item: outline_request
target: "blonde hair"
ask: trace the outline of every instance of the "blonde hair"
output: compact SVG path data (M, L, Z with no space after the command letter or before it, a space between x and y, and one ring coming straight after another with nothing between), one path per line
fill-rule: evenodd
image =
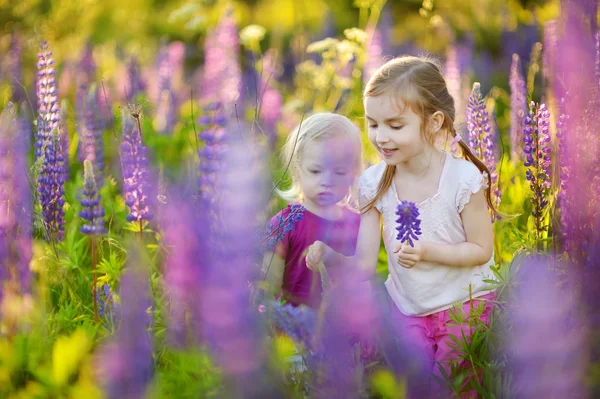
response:
M360 137L360 132L357 126L347 118L341 115L330 113L316 113L302 121L288 136L282 150L282 161L284 165L289 165L292 184L290 188L286 190L276 190L279 196L289 201L302 200L303 196L299 181L300 166L303 154L307 145L312 142L323 140L334 137L347 137L355 141L358 153L355 174L359 173L362 162L361 153L362 147Z
M410 107L414 112L421 116L421 132L433 146L436 140L429 132L424 123L437 111L444 113L444 121L441 128L453 137L458 136L454 126L455 116L454 100L448 90L446 82L442 75L440 66L432 59L425 57L404 56L389 61L379 68L368 81L365 88L364 97L378 97L384 95L393 95L402 113L405 108L400 107L400 102L406 107ZM364 213L371 209L391 186L395 171L395 166L387 165L374 197L360 211ZM489 170L486 165L475 156L465 142L461 140L459 143L463 157L475 164L480 171L487 174L488 182L492 182ZM491 198L491 184L485 190L486 200L490 209L495 216L499 214L495 207Z

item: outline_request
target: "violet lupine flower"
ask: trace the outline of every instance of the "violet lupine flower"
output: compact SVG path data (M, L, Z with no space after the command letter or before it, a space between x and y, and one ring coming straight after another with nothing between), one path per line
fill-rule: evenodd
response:
M283 331L286 334L296 342L302 345L309 350L313 348L313 335L315 331L317 323L317 315L315 310L306 306L300 306L296 307L290 304L282 304L281 301L273 301L269 307L272 312L271 316L273 320Z
M66 166L66 155L64 151L66 137L62 129L60 108L58 103L54 64L51 52L46 41L43 41L40 46L40 51L38 55L37 72L38 122L35 144L35 154L36 160L42 160L37 182L37 194L42 207L42 212L46 233L46 240L51 241L61 241L63 237L64 223L64 185L67 173Z
M536 256L520 260L515 279L515 296L510 302L508 321L511 324L507 338L508 367L514 382L514 394L516 398L536 398L587 397L585 385L582 381L585 375L586 361L589 354L585 344L585 328L575 315L579 306L573 286L567 286L558 280L552 269L555 260Z
M81 141L80 146L81 156L82 160L89 160L93 167L96 184L99 190L104 184L104 176L103 171L105 166L104 161L104 148L103 131L97 116L97 111L98 107L96 91L93 87L88 93L85 102L84 113L82 122L83 124L80 128L80 137Z
M110 285L104 283L101 287L97 287L96 292L96 300L98 304L98 314L100 318L106 317L114 322L115 308L114 299L111 290Z
M229 8L221 18L216 29L208 34L205 45L205 66L203 83L201 93L203 93L203 100L207 102L222 102L225 110L228 114L233 113L233 105L237 102L240 97L241 87L241 70L239 62L239 51L240 53L238 33L232 8Z
M27 176L28 170L26 155L25 136L23 129L24 124L14 117L14 110L10 101L0 116L0 266L0 304L2 301L3 287L15 292L28 293L30 289L30 270L29 265L32 253L31 246L32 205L28 181L22 177Z
M62 241L64 232L64 186L66 174L64 157L62 149L61 140L56 131L51 142L46 144L44 148L43 159L41 170L38 176L37 183L37 194L42 207L42 212L46 233L46 239L49 241Z
M269 251L273 251L277 243L280 242L287 233L292 231L295 227L296 223L300 222L304 217L305 207L299 204L293 204L288 215L284 218L282 213L278 217L276 223L268 222L266 227L265 244L265 250Z
M569 119L566 110L565 97L562 97L559 102L559 107L560 115L556 123L557 131L557 136L559 143L558 149L559 161L560 190L558 190L558 204L560 209L562 229L561 231L566 248L569 242L567 232L571 224L568 218L569 214L568 209L568 201L570 166L572 163L570 159L570 151L568 150L569 140L567 140L568 122Z
M8 57L9 59L9 72L10 76L9 78L12 94L12 99L14 103L19 104L22 102L27 100L24 88L24 83L22 74L21 57L21 43L16 33L12 33Z
M406 201L400 201L397 207L396 214L399 218L395 221L400 225L396 229L398 232L396 239L403 243L407 242L412 248L414 245L413 240L418 240L418 236L422 234L420 227L419 210L414 202Z
M70 170L69 157L69 134L67 128L65 106L61 110L61 118L58 132L59 136L60 149L63 156L63 164L64 182L68 181L69 177Z
M447 83L448 91L454 100L455 114L460 117L464 111L464 107L462 99L462 77L460 65L458 59L457 49L453 46L449 46L446 55L446 61L444 71L444 77ZM461 123L459 120L457 123Z
M123 190L126 204L130 209L129 215L127 217L127 221L147 221L152 219L152 215L149 208L149 195L150 188L148 180L148 161L146 155L147 150L142 141L141 133L132 118L124 113L123 118L123 141L121 145L121 159L124 184Z
M171 187L169 199L164 211L160 213L161 220L160 225L164 227L165 239L171 249L165 261L164 276L169 308L168 315L168 336L170 344L176 347L181 347L191 343L199 343L193 339L199 337L201 321L198 293L202 286L204 278L210 268L210 227L207 221L208 215L206 210L198 211L194 204L190 203L190 196Z
M499 205L501 193L498 188L498 176L496 170L496 161L497 147L494 138L496 131L492 128L488 112L480 90L480 84L475 82L471 93L467 107L466 119L468 132L468 138L469 146L480 160L486 165L489 170L491 178L490 186L494 188L495 203Z
M200 148L198 153L200 162L199 168L200 178L199 184L200 200L206 204L217 201L214 185L221 165L225 149L226 133L225 127L227 126L228 121L219 102L206 105L204 109L205 113L198 121L200 128L198 135L199 140L204 143L204 147Z
M83 234L92 235L105 234L106 230L104 227L104 210L100 203L101 202L101 198L97 188L96 181L94 174L94 170L91 161L86 159L84 162L84 185L81 202L82 210L78 215L85 221L80 230Z
M140 93L145 90L145 86L142 81L140 69L138 62L136 57L132 57L127 65L127 74L128 82L126 92L126 97L127 101L131 102L135 100Z
M513 54L509 80L511 95L511 128L510 132L511 148L511 157L514 162L523 155L522 146L523 120L527 111L527 99L526 84L521 72L521 68L518 55Z
M264 125L271 148L275 145L277 138L277 125L281 118L282 114L283 98L275 86L278 77L277 68L275 64L275 54L273 50L269 50L262 58L262 65L260 97L260 107L259 116Z
M385 324L391 322L389 315L389 305L383 305L383 301L379 301L368 283L362 281L354 274L341 272L335 276L336 284L332 286L323 299L316 328L313 334L312 355L308 358L311 370L316 370L316 377L311 384L316 390L315 397L354 397L362 388L359 377L364 371L364 367L376 360L385 361L387 366L399 377L409 381L407 389L409 393L408 397L427 397L425 392L431 369L431 365L420 352L413 347L414 343L406 341L401 333L393 327L386 331ZM376 358L375 344L381 349L381 357Z
M157 132L163 134L167 133L171 135L176 122L176 110L175 97L172 90L172 80L174 72L174 66L167 47L163 47L160 51L157 58L157 96L156 101L157 103L154 121L154 127Z
M529 168L526 173L526 177L530 184L533 195L532 201L533 205L532 214L536 222L536 228L538 232L545 228L541 225L544 211L548 204L548 192L551 185L550 177L551 169L551 154L549 129L550 121L550 114L545 104L538 105L532 101L530 105L528 114L525 118L524 125L524 135L523 139L524 145L525 160L524 165Z
M40 52L38 53L37 74L36 84L38 105L38 123L35 144L35 156L36 160L43 155L43 147L51 144L55 130L59 130L60 126L60 109L58 101L55 74L55 63L46 41L43 41L40 46Z
M542 72L545 79L552 81L555 74L555 62L557 43L558 38L557 35L557 23L555 19L544 23L543 57L543 68ZM552 87L552 82L550 82L549 87Z
M595 55L595 83L597 87L598 91L597 95L600 97L600 31L597 31L595 37L595 46L596 50Z
M100 381L105 393L109 399L125 398L138 399L145 397L147 387L153 376L154 372L152 357L152 339L148 331L150 323L148 311L151 306L149 291L149 277L145 270L139 263L141 257L134 251L133 259L128 261L128 265L121 279L120 289L119 328L114 338L104 347L100 350L97 368L99 372Z
M264 385L262 376L266 363L262 340L264 336L256 312L248 307L250 300L250 282L257 280L261 258L260 243L255 233L259 222L255 216L265 208L267 186L264 177L263 159L257 146L251 141L242 141L237 133L229 141L226 155L216 186L220 198L218 211L220 223L216 226L212 235L211 251L212 255L210 267L203 290L202 311L202 334L217 362L222 368L226 376L234 382L230 388L234 392L241 392L250 397L267 397L278 394L270 390L277 388Z
M363 73L363 85L366 85L367 82L374 73L383 63L382 33L378 28L374 28L369 35L370 39L366 51L367 55L367 59L364 66Z
M92 84L95 80L96 72L96 66L93 58L92 47L91 43L87 43L84 53L76 68L76 105L77 123L80 127L85 124L85 114L88 92ZM84 157L80 159L83 161ZM95 111L98 112L97 108Z

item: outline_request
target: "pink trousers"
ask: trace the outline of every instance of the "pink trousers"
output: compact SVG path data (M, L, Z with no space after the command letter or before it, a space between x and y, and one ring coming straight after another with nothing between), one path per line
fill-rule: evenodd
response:
M429 362L433 375L442 378L441 366L448 375L450 375L452 361L458 361L461 367L471 367L464 361L460 361L461 357L459 352L451 346L457 346L450 336L456 337L460 341L463 335L469 340L478 323L489 326L492 303L497 295L493 292L476 298L462 304L462 310L456 307L425 316L406 316L399 311L396 306L393 306L393 319L405 341L419 350ZM484 310L478 320L470 320L471 308L476 312L483 301ZM463 394L461 398L477 398L476 390ZM432 385L432 392L437 394L441 393L441 389L435 381ZM457 315L459 320L465 320L460 325L449 317L453 312Z

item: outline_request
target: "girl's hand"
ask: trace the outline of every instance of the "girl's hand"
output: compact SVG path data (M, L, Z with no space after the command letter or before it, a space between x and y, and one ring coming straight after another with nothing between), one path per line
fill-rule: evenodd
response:
M307 267L311 270L315 272L319 272L319 265L323 260L325 253L326 246L323 242L319 241L315 241L307 250L306 261Z
M397 255L397 261L400 266L407 268L411 268L417 263L423 259L423 247L419 241L414 241L414 248L405 243L397 245L394 251Z

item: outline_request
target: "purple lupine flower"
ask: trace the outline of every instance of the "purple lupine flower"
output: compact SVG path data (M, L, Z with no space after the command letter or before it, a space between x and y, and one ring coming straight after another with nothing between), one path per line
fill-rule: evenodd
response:
M458 60L457 49L453 46L449 46L446 53L446 61L444 71L444 77L447 83L448 91L454 100L455 115L460 116L464 113L464 107L462 99L462 75L460 66Z
M495 203L499 205L501 193L498 188L498 176L496 171L497 153L497 147L494 138L495 131L492 127L487 109L481 93L479 82L475 82L471 93L467 107L466 119L468 132L468 142L470 147L476 155L488 168L490 172L491 180L490 184L494 189Z
M128 81L126 91L126 99L130 102L135 101L138 95L145 90L145 85L142 80L140 67L136 57L132 56L127 65L127 77Z
M227 115L233 112L233 106L238 100L240 96L241 87L241 70L239 62L239 39L233 11L230 7L221 18L216 29L208 34L205 45L205 65L204 76L201 93L203 93L203 101L208 102L222 102Z
M544 24L543 54L543 68L542 72L545 79L550 80L549 87L552 87L552 81L555 74L555 67L554 69L557 43L557 24L556 20L551 20Z
M62 131L61 114L56 93L56 84L54 62L46 40L40 44L40 52L38 56L37 88L38 108L38 123L35 144L35 160L42 159L41 166L37 182L37 194L42 207L42 212L47 241L61 241L63 237L64 223L64 185L66 177L66 155L64 151L66 137Z
M96 292L96 300L98 304L98 314L100 318L106 318L114 322L115 320L115 306L114 299L112 294L111 289L109 284L104 284L100 287L97 287Z
M277 243L280 242L287 233L292 231L295 227L296 223L300 222L304 217L305 207L300 204L293 204L289 214L284 220L283 215L279 215L275 224L271 222L267 223L265 239L265 249L268 251L273 251Z
M408 201L400 201L397 207L396 214L399 218L395 221L400 225L396 229L398 232L396 239L403 243L407 242L412 248L414 245L413 240L418 240L418 236L421 235L419 211L415 203Z
M42 155L44 146L49 146L53 139L53 132L59 129L60 125L60 109L58 101L55 74L55 63L46 41L43 41L40 46L40 51L38 55L36 87L38 104L38 123L35 144L35 156L36 160Z
M150 323L148 312L151 305L149 290L149 277L144 268L139 264L140 256L134 251L134 256L130 257L127 268L121 279L120 289L119 328L115 336L99 353L97 368L101 385L108 398L121 398L140 399L144 397L147 387L153 376L154 372L152 357L152 339L148 331Z
M549 129L550 121L550 114L545 105L545 104L538 105L532 101L530 105L528 114L525 118L524 125L524 135L523 139L524 145L525 160L524 165L529 168L526 173L526 177L530 184L533 195L532 201L533 205L532 214L535 220L536 231L539 232L546 228L541 225L543 214L548 204L549 189L551 185L550 177L551 169L551 154Z
M171 345L178 347L190 344L189 340L194 338L200 326L200 307L198 297L198 291L203 284L203 280L210 267L210 227L207 221L208 217L206 210L198 212L195 207L189 200L190 196L171 188L168 202L165 211L160 214L161 220L160 225L164 227L165 239L171 249L165 261L164 277L169 308L168 316L168 335Z
M159 52L157 59L156 72L157 85L156 112L154 120L154 127L157 132L163 134L167 133L171 135L176 122L176 110L175 97L172 90L172 82L174 71L174 65L169 53L168 47L163 47Z
M64 186L68 173L68 137L62 118L61 110L58 102L55 73L54 67L55 63L46 41L41 43L37 66L38 70L36 83L38 103L38 124L35 139L35 160L42 158L42 169L38 178L38 191L43 208L48 240L54 234L58 240L62 239L62 229L63 219L62 206ZM50 204L52 208L46 209L44 204Z
M37 181L37 194L42 207L42 212L47 241L62 241L64 232L64 186L66 174L64 157L62 149L61 140L56 131L51 142L46 144L43 156L43 160L40 172Z
M101 198L97 188L92 161L86 159L84 162L84 185L81 202L82 210L78 215L85 221L80 230L83 234L92 235L105 234L106 230L104 227L104 210L100 203L101 202Z
M514 382L514 395L518 398L567 397L587 397L585 385L582 381L585 375L586 362L588 355L585 343L585 326L581 326L581 319L575 315L579 306L573 285L565 287L564 281L560 283L552 269L555 260L533 256L519 260L515 282L514 299L510 300L508 320L510 327L508 331L508 367Z
M129 115L123 113L123 141L121 145L121 156L122 170L124 182L123 190L126 204L130 209L129 215L127 217L127 221L147 221L152 219L149 206L149 192L150 188L148 178L148 161L146 155L147 150L142 141L142 137L139 128Z
M569 118L566 112L566 100L563 96L559 102L559 108L560 115L556 123L557 131L557 136L559 143L558 150L559 160L558 158L559 166L560 188L558 191L558 203L560 210L562 228L561 232L566 251L570 252L568 235L567 233L572 224L569 219L568 204L569 181L571 160L570 159L570 151L568 150L569 140L567 139L568 123Z
M76 99L75 103L77 131L79 134L78 160L82 162L86 159L85 140L86 120L87 116L86 111L88 108L88 92L92 83L94 82L96 73L96 66L93 58L92 47L89 42L86 46L84 53L76 68ZM99 112L95 104L92 112Z
M315 310L306 306L300 306L296 307L290 304L282 304L281 301L274 301L269 308L273 311L271 316L273 320L283 331L286 334L296 342L303 345L308 350L313 348L312 338L316 328L317 320L317 315Z
M212 103L205 106L204 110L205 114L200 117L198 121L200 128L198 139L205 144L198 152L200 162L199 169L200 178L199 185L200 200L206 205L217 200L214 186L217 177L225 150L226 132L225 128L227 125L228 121L222 110L220 103Z
M63 156L63 164L64 182L68 181L69 177L70 168L69 159L69 134L67 129L66 114L65 108L66 108L64 103L60 114L61 116L60 123L58 132L59 136L60 149Z
M514 162L523 155L522 146L523 120L527 111L527 99L526 84L521 72L521 68L518 55L514 53L512 60L509 82L511 94L511 128L510 132L511 148L511 157Z
M96 88L91 88L87 94L85 102L84 113L82 123L80 127L80 145L81 159L90 161L93 167L96 184L99 190L104 184L104 144L102 128L98 119L97 112L98 106L97 101Z
M598 93L597 95L600 97L600 30L596 32L595 39L595 45L596 49L595 56L595 83L597 87Z
M283 98L275 86L278 75L277 68L275 64L275 54L273 50L269 50L262 58L262 65L259 102L260 100L259 116L264 125L271 147L274 146L277 138L277 125L282 115Z
M259 148L251 141L241 141L239 132L228 142L227 153L216 185L220 198L218 211L220 223L216 225L212 234L210 268L203 289L201 333L225 375L233 381L231 389L253 397L267 397L277 394L270 391L276 387L267 386L260 377L264 371L266 359L263 351L264 343L257 312L247 306L250 300L250 282L257 280L261 258L260 243L256 234L259 221L255 216L266 207L266 184L263 166L264 159L259 152ZM246 166L253 165L252 169Z
M32 253L31 245L32 205L28 181L22 177L27 176L28 172L24 132L21 128L25 125L14 118L14 110L10 101L0 116L0 266L0 302L2 302L2 289L8 280L9 284L6 288L15 292L28 293L30 289L30 270L29 265Z
M382 33L377 27L371 31L372 32L368 35L370 39L366 50L367 56L367 60L365 63L363 71L363 86L367 82L374 73L383 63Z
M12 33L8 57L9 59L9 66L10 82L12 94L12 99L14 103L19 104L24 101L26 101L26 97L22 73L21 58L21 43L16 33Z
M86 104L88 93L88 91L95 80L96 74L96 66L93 57L92 47L91 43L87 43L84 53L76 68L76 106L77 122L79 126L84 125ZM80 161L84 161L82 157Z

